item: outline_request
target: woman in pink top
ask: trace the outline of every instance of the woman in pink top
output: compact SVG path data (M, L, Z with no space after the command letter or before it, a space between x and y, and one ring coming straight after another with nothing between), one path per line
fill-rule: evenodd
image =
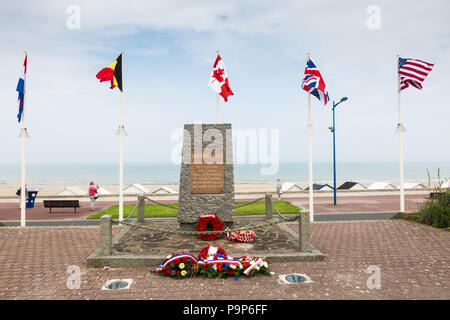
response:
M95 200L98 198L97 189L99 188L98 184L96 187L94 182L90 182L89 192L89 196L91 200L90 207L90 211L94 211Z

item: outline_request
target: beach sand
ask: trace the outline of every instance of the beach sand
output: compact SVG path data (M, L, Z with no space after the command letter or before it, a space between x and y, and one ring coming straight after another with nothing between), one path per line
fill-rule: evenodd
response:
M275 184L235 184L235 193L250 192L259 192L263 193L268 192L275 192ZM39 188L41 189L38 194L38 196L53 196L67 187L63 185L47 185L31 184L27 187L34 188ZM16 194L17 189L20 188L20 184L0 184L0 196L5 197L17 197ZM179 189L179 185L153 185L141 184L145 187L150 190L150 194L155 191L164 186L168 187L178 193ZM118 194L119 190L118 185L99 185L104 188L113 194ZM79 185L75 187L77 187L88 192L88 185ZM125 184L124 187L125 188L129 185ZM76 185L70 185L69 187L73 187Z

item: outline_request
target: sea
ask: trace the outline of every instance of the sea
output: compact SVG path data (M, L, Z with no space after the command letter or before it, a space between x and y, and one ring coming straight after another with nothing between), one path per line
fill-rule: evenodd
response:
M26 170L27 182L31 184L48 185L85 185L90 181L105 185L118 185L119 173L118 163L65 163L63 164L28 164ZM262 174L262 168L268 167L260 164L234 164L235 184L274 184L279 177L282 182L308 183L308 162L280 162L278 171L274 174L268 175ZM391 183L395 185L399 185L399 162L337 162L336 177L338 183L349 181L359 182L366 185L376 181L382 181ZM174 185L179 184L180 165L172 163L124 163L124 184L138 183L154 185ZM450 177L450 161L440 162L405 162L405 182L415 182L425 184L436 184L439 178L443 180ZM314 162L313 167L314 182L333 184L333 162ZM0 184L19 184L21 177L20 165L0 165ZM427 169L430 175L430 182Z

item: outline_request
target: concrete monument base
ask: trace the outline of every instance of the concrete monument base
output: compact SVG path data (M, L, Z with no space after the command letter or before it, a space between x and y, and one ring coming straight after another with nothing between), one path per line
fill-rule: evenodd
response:
M200 215L207 214L216 214L223 222L225 226L232 226L235 213L234 204L234 181L231 124L186 124L184 128L182 158L180 177L178 220L181 230L195 230Z

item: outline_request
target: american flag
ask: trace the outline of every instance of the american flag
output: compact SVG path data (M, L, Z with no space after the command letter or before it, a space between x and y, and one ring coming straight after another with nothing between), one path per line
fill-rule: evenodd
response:
M407 88L410 85L418 89L422 89L422 83L434 65L433 63L429 63L421 60L416 59L404 58L399 57L398 66L398 75L400 79L400 91Z
M302 88L309 93L316 97L326 105L329 99L328 93L326 89L326 86L320 72L309 56L308 58L304 74L304 77L302 81Z

